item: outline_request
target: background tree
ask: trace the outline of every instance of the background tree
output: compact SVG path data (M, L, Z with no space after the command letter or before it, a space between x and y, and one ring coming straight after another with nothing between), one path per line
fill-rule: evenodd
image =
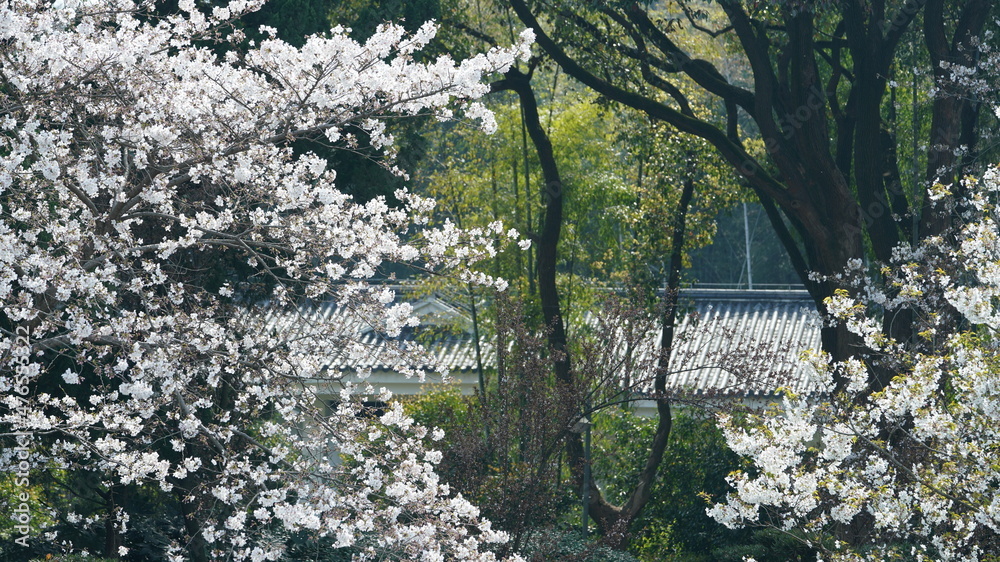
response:
M709 142L743 177L759 199L801 279L819 306L839 287L833 277L854 260L865 260L867 247L875 259L887 262L897 244L936 235L944 230L950 217L930 207L926 191L934 182L952 183L975 168L984 120L993 116L980 112L984 95L959 77L977 70L991 3L984 0L909 2L896 6L883 2L802 3L721 1L717 6L683 0L662 5L510 0L519 18L537 32L539 44L567 73L603 95ZM908 193L902 187L901 152L895 77L915 59L901 44L921 44L933 76L934 97L929 110L913 115L915 123L927 118L930 125L921 143L927 147L926 158L911 154L911 161L924 164L923 182ZM708 59L688 48L674 32L681 27L693 28L734 48L746 73L728 73L729 58ZM842 325L824 330L824 348L840 359L855 353L857 343ZM713 112L687 110L690 95L684 86L692 86L726 109L722 120ZM908 338L911 314L902 309L885 313L885 329L902 341ZM762 153L747 142L755 137L764 140Z
M443 153L448 166L436 169L427 182L460 224L494 219L504 209L513 210L516 224L524 224L533 241L534 263L515 264L515 273L524 271L529 299L537 293L542 327L547 330L557 384L571 389L579 385L586 369L574 368L573 312L591 310L598 300L587 294L589 287L624 281L644 283L647 289L668 286L667 306L661 307L663 325L671 326L676 319L676 297L687 248L709 241L715 209L738 196L731 174L700 144L643 118L628 118L620 106L600 106L592 96L579 94L579 85L559 78L539 58L525 67L510 69L504 79L492 85L500 104L514 94L521 123L506 151L494 138L485 147L472 142L460 143L450 134ZM629 527L649 498L650 486L670 431L670 414L665 383L654 391L661 399L661 422L645 467L637 471L634 496L623 506L610 505L592 480L589 485L590 510L607 542L621 548L627 541ZM474 38L492 44L510 20L499 19L459 24ZM584 452L580 435L567 435L568 461L577 489L583 485ZM666 329L661 344L668 357L673 330ZM612 123L627 119L631 126L615 131ZM501 260L483 270L500 275ZM664 381L670 367L663 362L657 374ZM513 165L497 164L495 157L510 158ZM578 408L590 416L591 407L582 402ZM594 123L608 123L607 129L594 129ZM695 183L702 187L695 198Z

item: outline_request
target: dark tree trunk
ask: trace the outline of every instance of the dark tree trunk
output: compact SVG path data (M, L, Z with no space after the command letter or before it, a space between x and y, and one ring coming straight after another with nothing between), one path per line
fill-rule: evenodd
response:
M539 121L537 104L528 75L512 68L503 79L492 86L494 91L511 90L518 94L526 128L538 155L545 183L542 194L545 208L541 229L536 237L538 288L544 320L549 330L549 347L554 356L555 375L559 383L571 388L575 383L556 281L556 269L563 214L564 187L561 180L550 139ZM679 206L675 213L666 305L662 320L664 329L661 344L661 355L654 385L657 396L658 424L644 465L641 470L634 489L622 507L608 503L592 478L588 482L588 511L607 543L621 549L627 544L629 527L648 502L657 471L666 448L672 424L670 402L666 386L676 315L686 217L694 192L694 179L689 177L685 184ZM576 488L583 486L583 470L586 458L581 434L571 433L567 441L567 453Z
M105 521L105 541L104 552L106 558L115 559L120 559L119 549L123 544L121 535L119 531L118 516L117 509L120 503L118 495L122 488L112 486L102 495L105 502L105 507L107 514Z
M186 547L186 553L192 562L209 562L208 545L202 533L203 529L197 514L198 506L186 501L180 488L176 488L178 491L178 504L182 513L185 529L189 541Z
M921 213L919 238L946 230L951 219L904 195L900 185L894 140L883 117L888 81L902 36L916 22L922 24L938 87L944 94L934 101L927 178L953 182L963 174L963 160L954 155L959 145L975 146L978 105L954 83L940 63L971 65L979 52L973 41L988 19L991 0L930 0L888 6L884 0L843 0L817 18L808 11L776 7L779 22L759 20L739 2L728 0L719 3L729 22L725 29L703 31L729 34L739 43L752 72L752 87L746 88L730 81L709 61L693 58L670 39L669 31L639 3L612 4L590 9L535 3L533 9L548 10L563 23L549 31L524 0L509 0L520 20L535 31L538 45L569 75L606 97L710 142L754 190L819 311L825 311L824 301L838 289L852 289L831 279L853 263L864 263L867 243L875 260L888 261L899 241L914 239L912 213ZM727 109L723 125L710 110L698 116L680 93L676 76L682 74ZM823 346L837 361L865 353L860 341L840 326L823 330ZM756 161L736 134L740 112L752 119L764 142L768 163ZM907 311L891 310L885 312L892 335L907 340L912 316ZM625 65L639 67L645 85L639 89L606 70ZM590 48L579 34L591 34L601 50ZM578 25L574 34L563 31L575 22L592 22ZM828 27L818 31L816 20ZM697 19L688 22L697 29Z

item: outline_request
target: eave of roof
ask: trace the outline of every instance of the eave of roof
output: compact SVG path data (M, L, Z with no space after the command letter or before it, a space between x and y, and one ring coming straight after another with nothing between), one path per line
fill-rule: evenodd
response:
M803 350L820 348L820 319L806 291L773 290L687 289L682 291L680 300L683 313L671 355L671 373L668 384L671 388L699 394L747 396L770 396L781 386L798 393L814 393L818 388L810 368L797 358ZM264 329L295 337L308 337L312 334L340 334L362 343L367 352L350 358L341 349L327 349L317 358L328 371L348 373L354 371L386 371L394 368L393 351L413 343L385 338L365 328L366 323L348 310L333 303L317 303L290 310L268 312L264 319ZM455 339L426 345L427 359L421 362L471 380L478 369L475 347L470 339ZM771 350L770 363L758 365L720 361L725 354L751 350L759 351L758 356L766 356L766 348ZM487 341L480 344L484 368L492 369L497 355ZM444 302L428 305L430 297L419 301L423 310L439 308L455 315L459 309ZM656 336L647 347L646 353L655 353Z

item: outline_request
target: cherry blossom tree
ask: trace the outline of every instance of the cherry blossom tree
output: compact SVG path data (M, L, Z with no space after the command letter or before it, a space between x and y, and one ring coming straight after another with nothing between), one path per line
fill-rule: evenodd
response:
M336 172L317 156L293 152L292 142L309 138L351 151L363 144L392 153L386 119L430 113L445 120L457 111L491 129L492 116L473 100L485 93L484 74L504 71L529 52L530 32L513 48L493 50L458 63L445 56L423 64L413 57L436 33L432 23L408 37L399 26L383 25L365 44L356 43L338 27L295 48L273 37L254 43L243 38L233 20L260 4L241 0L206 10L182 0L176 14L162 15L147 2L128 0L11 0L0 3L0 372L3 436L26 452L32 473L63 469L95 473L106 497L106 556L124 556L132 546L123 542L130 516L114 499L130 487L155 487L178 500L186 531L165 553L178 559L276 559L284 546L265 531L308 531L338 547L352 547L356 559L494 560L487 545L505 540L466 500L452 495L433 470L441 455L426 446L441 433L414 424L395 406L379 417L360 415L356 394L376 392L324 368L322 357L362 358L375 352L358 338L363 328L391 338L414 321L409 307L371 281L388 262L408 262L502 288L504 281L463 271L461 266L494 254L498 242L514 236L496 224L481 230L425 227L434 202L400 191L398 209L379 199L360 205L336 188ZM267 329L266 314L293 314L303 299L333 299L359 319L354 326L320 326L294 335ZM342 385L341 399L330 413L311 391L317 383ZM413 371L414 350L383 351L382 363ZM224 269L221 280L202 282L205 268ZM63 551L75 551L70 541L49 536ZM12 468L22 459L8 451L2 462Z
M790 532L817 549L822 560L995 560L1000 548L1000 355L997 350L1000 320L1000 169L994 167L978 180L969 178L960 186L935 185L930 191L937 210L951 214L962 224L915 247L898 246L891 261L874 276L858 261L837 280L858 291L854 298L844 289L826 301L830 311L865 343L870 352L839 363L820 355L811 359L828 393L823 398L786 395L783 411L740 419L731 416L722 419L730 448L752 460L752 469L728 477L734 489L726 502L712 507L709 514L729 526L766 525ZM886 336L881 326L881 312L900 307L913 310L920 326L911 340L898 341ZM872 362L899 374L879 387L866 372ZM834 385L834 377L847 381L843 389Z

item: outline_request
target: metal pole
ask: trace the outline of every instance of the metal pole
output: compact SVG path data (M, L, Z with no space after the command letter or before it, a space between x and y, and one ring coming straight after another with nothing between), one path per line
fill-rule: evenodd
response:
M749 290L753 290L751 255L750 236L748 222L747 205L744 201L743 206L744 221L745 235L745 245L746 263L748 279L748 286Z

